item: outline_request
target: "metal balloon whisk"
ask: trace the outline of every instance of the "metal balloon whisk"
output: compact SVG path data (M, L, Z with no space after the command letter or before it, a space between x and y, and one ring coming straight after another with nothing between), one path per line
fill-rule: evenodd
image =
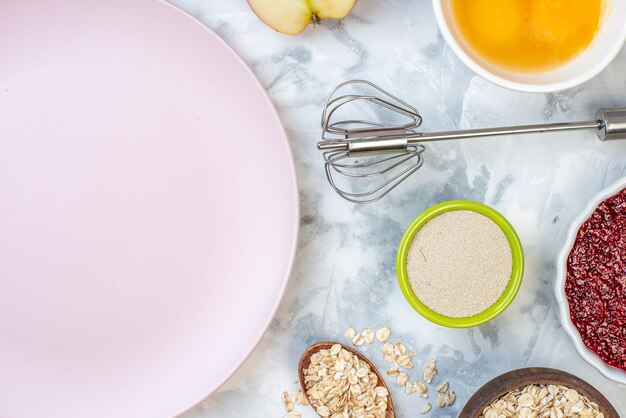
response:
M421 168L424 162L424 142L482 137L563 131L594 130L600 140L626 139L626 108L598 110L593 120L578 122L557 123L430 133L415 132L423 120L417 109L371 82L363 80L351 80L338 85L328 97L322 116L322 139L316 146L324 154L326 175L331 186L341 197L351 202L360 204L376 202ZM364 116L354 116L354 111L359 109ZM370 92L354 92L355 88L365 89Z

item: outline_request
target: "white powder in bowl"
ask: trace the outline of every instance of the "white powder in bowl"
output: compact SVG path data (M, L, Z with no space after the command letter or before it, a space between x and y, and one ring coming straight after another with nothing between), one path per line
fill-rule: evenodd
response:
M432 310L448 317L459 318L473 316L486 310L500 298L508 284L512 271L512 252L506 236L496 223L487 217L476 212L463 210L456 210L446 212L431 219L418 230L408 250L407 263L407 273L412 288L418 299Z

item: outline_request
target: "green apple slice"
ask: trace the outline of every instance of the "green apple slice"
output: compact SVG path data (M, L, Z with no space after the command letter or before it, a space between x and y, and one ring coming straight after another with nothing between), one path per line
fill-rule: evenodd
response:
M350 12L357 0L248 0L249 5L257 16L268 26L281 33L293 35L301 32L311 23L315 24L326 18L343 18Z

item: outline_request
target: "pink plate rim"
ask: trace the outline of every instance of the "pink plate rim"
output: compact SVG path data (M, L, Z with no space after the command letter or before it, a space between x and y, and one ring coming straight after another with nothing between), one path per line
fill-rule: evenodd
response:
M295 211L291 252L289 258L288 266L285 272L282 286L271 310L271 314L266 320L263 328L259 333L254 343L246 353L239 363L219 382L213 386L203 398L199 399L192 405L176 414L180 415L192 409L202 401L214 393L222 386L240 369L256 348L267 331L279 307L285 292L294 265L299 239L300 215L300 204L298 183L298 179L293 156L293 151L283 124L273 103L269 97L265 88L261 83L259 79L236 51L221 38L218 34L197 18L186 11L164 0L157 0L184 15L196 24L200 25L226 49L230 52L237 61L242 65L258 87L262 92L273 115L276 120L281 132L281 136L285 143L287 152L290 160L289 164L294 186L294 198L293 203Z

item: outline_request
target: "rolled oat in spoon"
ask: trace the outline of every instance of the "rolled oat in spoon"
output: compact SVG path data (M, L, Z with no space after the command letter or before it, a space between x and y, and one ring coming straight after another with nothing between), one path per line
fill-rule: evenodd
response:
M301 386L311 405L320 417L331 417L336 414L343 414L348 417L364 415L372 416L376 418L395 418L392 400L384 380L373 364L365 357L356 351L339 343L329 342L321 342L311 346L303 353L298 366L298 373Z

